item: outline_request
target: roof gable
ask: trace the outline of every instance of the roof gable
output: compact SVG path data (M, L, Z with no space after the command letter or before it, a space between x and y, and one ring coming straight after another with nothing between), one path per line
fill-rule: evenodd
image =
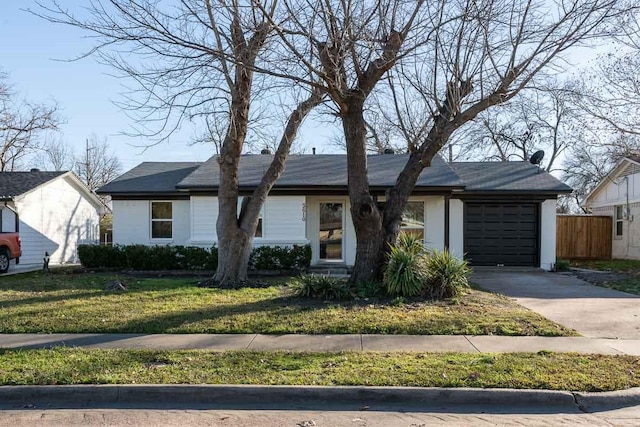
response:
M614 180L619 177L640 173L640 158L636 156L631 156L620 159L618 162L606 176L598 182L598 183L585 198L583 204L588 207L597 194L601 191L610 183Z
M17 172L0 172L0 200L9 200L28 192L66 173L65 171L46 172L40 171L19 171Z

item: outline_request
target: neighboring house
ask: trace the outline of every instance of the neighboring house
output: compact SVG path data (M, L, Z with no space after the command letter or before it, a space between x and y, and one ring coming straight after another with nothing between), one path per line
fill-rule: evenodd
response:
M612 217L613 224L612 229L612 258L640 259L640 157L633 156L622 158L609 174L602 180L598 184L586 198L583 206L594 215L602 215Z
M572 190L547 173L526 162L480 163L447 163L437 156L431 166L423 170L408 204L402 225L403 230L423 237L427 247L441 250L447 248L458 257L464 256L474 265L538 266L549 270L555 262L556 216L556 197ZM98 190L98 194L111 195L113 202L113 239L116 244L160 244L210 246L216 244L217 196L220 169L214 157L203 163L143 163ZM258 245L275 245L310 244L312 248L312 264L354 264L356 248L355 231L351 220L347 183L346 155L290 155L286 169L272 190L264 206L254 243ZM371 190L383 204L386 190L392 186L407 160L407 155L384 154L367 157ZM258 184L271 159L272 155L246 155L241 158L239 178L241 194L249 194Z
M22 244L22 253L20 264L42 264L45 252L49 252L51 264L77 262L77 245L83 243L98 243L99 217L104 207L98 198L71 172L45 172L34 169L28 172L0 172L0 230L7 232L19 231Z

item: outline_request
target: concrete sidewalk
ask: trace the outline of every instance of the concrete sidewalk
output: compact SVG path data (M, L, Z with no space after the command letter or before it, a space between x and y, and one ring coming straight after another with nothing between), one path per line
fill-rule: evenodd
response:
M110 349L155 349L162 350L195 349L211 350L294 351L326 352L337 351L405 351L430 352L499 353L551 351L555 352L573 352L587 354L623 354L640 356L640 340L597 339L585 337L554 337L520 336L516 337L451 335L441 336L397 335L273 335L251 334L156 334L151 335L139 334L0 334L0 348L20 348L24 349L47 348L58 346Z

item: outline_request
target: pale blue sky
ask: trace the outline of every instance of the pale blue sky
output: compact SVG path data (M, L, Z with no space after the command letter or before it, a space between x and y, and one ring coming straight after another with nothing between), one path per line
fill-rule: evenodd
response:
M145 152L140 146L148 144L148 140L135 139L121 135L123 131L130 130L134 122L111 101L123 99L118 96L123 90L120 80L108 75L112 70L90 58L72 62L58 61L75 57L84 52L91 46L91 41L82 37L87 34L72 27L52 24L21 9L36 7L33 0L3 0L0 9L0 68L9 75L9 81L21 96L32 102L58 102L66 122L60 126L60 136L79 152L84 148L85 139L94 133L100 137L107 137L110 145L122 162L124 171L143 161L204 161L214 153L212 146L189 144L196 130L186 127L167 142L148 148ZM312 146L318 147L318 152L333 152L337 149L328 141L337 128L330 123L307 120L298 139L308 152ZM594 57L594 51L586 48L572 54L573 62L584 64ZM85 1L81 0L62 0L63 5L73 11L80 10Z
M75 28L50 23L22 10L35 5L33 1L3 0L0 9L0 69L7 73L14 90L27 100L38 103L58 102L66 122L61 125L61 137L78 151L84 149L85 139L93 133L101 137L107 137L110 145L122 162L124 171L143 161L204 161L213 154L213 147L205 145L190 146L189 143L195 132L191 127L171 137L170 141L149 148L145 151L136 145L144 145L148 141L120 135L124 131L128 131L133 123L111 100L118 100L122 90L121 81L108 75L111 71L107 66L98 63L92 57L72 62L62 62L56 60L72 58L86 51L92 41L82 38L86 34ZM320 147L331 133L326 123L318 124L310 120L304 127L301 137L307 147L318 146L320 152L331 151L331 147ZM62 4L71 10L78 10L85 2L81 0L63 0Z

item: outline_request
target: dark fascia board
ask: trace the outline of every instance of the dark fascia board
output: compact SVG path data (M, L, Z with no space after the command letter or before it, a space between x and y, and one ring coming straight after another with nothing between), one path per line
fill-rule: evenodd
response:
M500 191L488 192L475 192L453 193L452 199L458 199L464 201L495 201L508 202L519 201L517 202L526 201L541 201L551 199L557 199L560 193L556 192L516 192Z
M289 186L277 186L272 189L269 194L274 195L329 195L348 194L348 188L343 186L312 186L307 187ZM427 194L438 195L451 194L453 191L465 189L460 186L447 187L441 186L425 187L415 187L412 194ZM188 189L190 194L208 194L213 195L217 194L217 187L192 187ZM383 195L391 187L373 186L369 190L375 195ZM250 186L240 186L239 191L243 194L249 194L253 192L256 187Z
M115 194L111 193L111 199L114 200L189 200L190 198L189 194L181 193L159 193L137 194L130 193L124 194Z

